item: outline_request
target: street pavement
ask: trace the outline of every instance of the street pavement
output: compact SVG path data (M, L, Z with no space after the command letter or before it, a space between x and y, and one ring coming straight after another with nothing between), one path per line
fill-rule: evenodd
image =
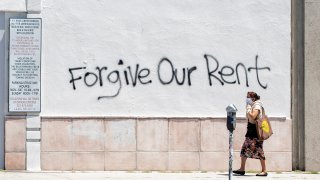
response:
M42 172L10 171L0 171L0 180L150 180L201 180L205 180L218 179L216 180L228 179L228 172L179 172L181 173L173 172L152 172L120 171L116 171L86 172L46 172L40 171ZM258 177L254 175L257 173L248 173L244 176L233 176L232 179L235 180L243 180L248 179L250 180L261 179L292 180L320 180L320 173L300 172L269 172L268 177Z

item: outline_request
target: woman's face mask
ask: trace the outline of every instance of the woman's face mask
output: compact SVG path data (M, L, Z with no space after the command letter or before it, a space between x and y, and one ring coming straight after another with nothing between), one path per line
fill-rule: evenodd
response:
M254 101L250 98L247 98L246 100L247 106L249 104L250 106L253 102Z

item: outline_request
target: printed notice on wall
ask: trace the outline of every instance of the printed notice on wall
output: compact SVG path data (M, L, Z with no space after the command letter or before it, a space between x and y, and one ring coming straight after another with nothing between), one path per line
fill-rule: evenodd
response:
M9 73L9 112L40 112L41 110L41 64L41 34L42 24L41 19L10 19L10 40Z

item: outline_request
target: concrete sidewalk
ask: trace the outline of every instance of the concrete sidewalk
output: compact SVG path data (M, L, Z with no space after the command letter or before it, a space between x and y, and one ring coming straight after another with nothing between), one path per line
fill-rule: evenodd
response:
M150 179L159 180L196 180L219 179L228 179L228 172L198 172L182 173L160 172L120 172L116 171L108 172L110 171L104 172L20 172L1 171L0 174L0 180L106 180L142 180ZM251 179L270 179L285 180L292 179L299 180L303 179L312 180L320 180L320 174L315 174L303 172L284 172L280 173L272 172L266 177L256 177L254 173L248 173L244 176L233 176L233 180L242 179L240 180Z

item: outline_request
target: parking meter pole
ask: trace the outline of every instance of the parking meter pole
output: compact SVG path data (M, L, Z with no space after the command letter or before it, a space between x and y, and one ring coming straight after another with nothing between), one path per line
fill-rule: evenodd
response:
M232 171L233 155L233 131L229 131L229 180L233 179L232 178Z
M229 131L229 180L233 179L232 178L232 171L233 153L233 131L235 130L236 126L236 115L237 109L234 104L230 104L226 109L227 113L227 128Z

